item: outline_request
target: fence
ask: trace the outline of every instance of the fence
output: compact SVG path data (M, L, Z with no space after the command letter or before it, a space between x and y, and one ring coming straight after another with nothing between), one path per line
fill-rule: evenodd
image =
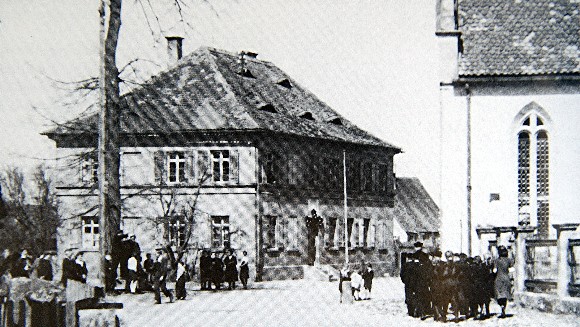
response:
M570 282L568 286L568 291L571 296L580 297L580 266L577 260L580 260L580 239L570 239L568 242L568 263L570 271Z

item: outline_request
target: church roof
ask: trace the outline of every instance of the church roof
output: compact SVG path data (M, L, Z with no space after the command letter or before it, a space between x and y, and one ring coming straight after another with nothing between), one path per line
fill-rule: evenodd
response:
M397 182L396 186L397 192L395 198L394 217L406 233L435 232L439 232L441 224L439 209L417 177L411 178L397 178Z
M461 34L463 50L460 60L459 76L501 76L575 74L580 73L580 25L579 2L568 0L461 0L458 5L459 15L459 30Z
M171 134L201 131L208 132L217 131L264 131L352 143L385 147L399 149L360 129L340 115L313 94L304 88L272 63L257 59L253 56L246 56L243 62L243 71L237 54L206 47L202 47L179 60L175 65L123 96L124 104L121 116L121 134ZM97 132L98 114L83 119L75 120L44 133L50 137L60 134L82 133L88 131Z

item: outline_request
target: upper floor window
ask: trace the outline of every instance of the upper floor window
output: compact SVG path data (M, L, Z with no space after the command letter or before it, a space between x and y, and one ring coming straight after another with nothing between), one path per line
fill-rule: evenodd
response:
M84 185L94 184L98 183L98 161L94 153L91 153L82 155L81 160L81 179Z
M185 153L181 152L174 152L168 154L167 163L167 174L168 172L167 179L168 183L180 183L186 181L186 162L187 162L186 158Z
M213 182L225 182L229 181L230 171L230 154L228 150L216 150L211 152L212 160Z
M84 249L98 249L99 247L100 236L99 223L98 217L82 217L82 245Z

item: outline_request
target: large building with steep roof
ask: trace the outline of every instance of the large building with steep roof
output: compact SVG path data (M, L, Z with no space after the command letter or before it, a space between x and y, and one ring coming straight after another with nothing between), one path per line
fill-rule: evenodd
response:
M477 244L474 236L476 227L529 225L537 228L537 237L550 238L556 233L551 224L577 222L580 208L580 171L576 167L580 159L578 126L580 121L580 5L576 0L438 0L437 5L437 33L439 43L441 120L441 207L443 247L466 251L470 244Z
M349 262L370 262L380 274L395 271L393 239L393 211L395 192L393 158L400 149L365 132L337 113L273 64L256 58L252 53L235 54L211 48L201 48L177 61L166 70L123 96L120 137L121 142L122 228L127 233L135 234L143 253L152 252L158 245L171 244L176 247L188 240L189 263L194 265L197 254L203 249L220 252L231 246L241 257L241 251L248 251L251 279L301 278L308 265L340 267L344 262L345 247L349 248ZM88 251L89 270L95 272L99 245L96 180L97 165L94 150L97 144L97 114L69 122L44 133L55 142L61 159L56 171L59 178L58 193L62 202L64 221L58 240L59 253L72 247ZM320 225L309 224L314 209L322 220ZM347 203L345 219L344 170L346 174ZM191 226L191 237L186 237Z

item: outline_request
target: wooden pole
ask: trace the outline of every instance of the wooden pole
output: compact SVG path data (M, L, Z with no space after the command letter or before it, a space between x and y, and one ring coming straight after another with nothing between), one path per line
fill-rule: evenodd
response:
M346 163L346 152L347 151L343 150L343 184L344 206L344 235L345 243L344 241L345 249L345 265L349 265L348 237L348 233L347 214L348 210L347 203L347 186Z

